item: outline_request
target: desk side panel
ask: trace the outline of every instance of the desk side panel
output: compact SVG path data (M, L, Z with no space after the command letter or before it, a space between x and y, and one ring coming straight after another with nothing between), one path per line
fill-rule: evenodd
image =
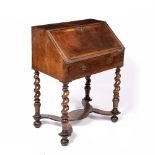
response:
M63 73L67 70L66 69L64 65L64 62L62 58L59 53L55 47L53 43L48 36L47 32L45 30L33 27L32 28L32 68L35 70L41 71L42 72L57 79L61 81L65 81L65 75L67 74Z

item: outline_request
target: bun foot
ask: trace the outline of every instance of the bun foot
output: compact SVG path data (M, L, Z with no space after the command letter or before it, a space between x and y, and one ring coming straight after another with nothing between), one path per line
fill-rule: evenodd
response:
M115 115L114 114L111 118L112 123L113 122L117 122L118 121L118 117Z
M62 146L67 146L69 142L70 141L66 138L62 138L61 141Z
M41 121L35 121L33 124L35 128L40 128L41 124Z

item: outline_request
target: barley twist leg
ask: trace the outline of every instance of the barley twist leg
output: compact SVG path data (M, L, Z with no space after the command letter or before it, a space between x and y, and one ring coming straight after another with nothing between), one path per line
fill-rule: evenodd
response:
M115 79L114 89L113 94L113 101L112 99L113 103L113 108L112 112L113 116L111 118L112 122L117 122L118 118L117 116L120 112L118 110L119 97L120 85L121 81L120 80L121 76L120 72L120 68L117 68L115 74L116 74Z
M60 134L61 138L62 136L61 143L63 146L69 145L68 144L69 142L68 137L69 137L71 133L69 131L69 118L68 114L69 106L68 107L69 100L68 96L69 94L68 87L68 83L64 83L63 86L63 90L62 88L63 92L62 98L63 100L62 105L62 109L61 113L62 113L61 119L62 127L62 132Z
M40 86L39 82L40 84L39 72L37 71L35 71L34 76L35 81L34 82L35 89L34 90L35 93L34 98L34 103L35 111L35 115L33 116L35 121L34 122L34 126L37 128L39 128L41 125L40 117L41 119L40 112L40 105L41 107L40 100Z

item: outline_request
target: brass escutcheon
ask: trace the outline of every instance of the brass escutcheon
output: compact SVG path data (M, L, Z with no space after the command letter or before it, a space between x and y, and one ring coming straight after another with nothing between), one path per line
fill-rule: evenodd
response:
M82 27L79 27L79 29L82 33L84 31L84 27L80 26Z

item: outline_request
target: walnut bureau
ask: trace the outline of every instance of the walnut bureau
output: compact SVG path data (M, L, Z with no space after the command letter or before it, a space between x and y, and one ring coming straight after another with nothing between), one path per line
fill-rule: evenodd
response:
M61 144L66 146L69 142L68 139L72 132L72 128L69 122L82 119L87 117L91 112L97 113L102 115L106 115L111 117L112 122L116 122L118 119L117 115L121 112L118 111L119 96L120 86L121 81L120 80L120 69L123 65L124 57L124 52L125 48L105 21L103 21L92 19L86 19L84 20L74 21L61 23L42 25L32 27L32 69L34 69L34 83L35 87L34 92L35 92L34 101L35 112L34 119L34 126L38 129L41 125L41 119L47 118L56 121L60 121L62 125L62 131L59 135L61 136ZM90 88L91 78L90 80L91 75L107 70L116 68L116 72L114 88L113 95L113 109L110 111L106 111L92 107L90 103L91 99L89 95L91 87ZM59 80L63 85L62 89L63 93L62 98L62 104L61 117L53 115L43 114L40 113L40 84L39 71ZM85 88L85 96L82 100L83 109L80 109L69 112L69 95L68 84L72 81L83 77L85 77L86 81Z

